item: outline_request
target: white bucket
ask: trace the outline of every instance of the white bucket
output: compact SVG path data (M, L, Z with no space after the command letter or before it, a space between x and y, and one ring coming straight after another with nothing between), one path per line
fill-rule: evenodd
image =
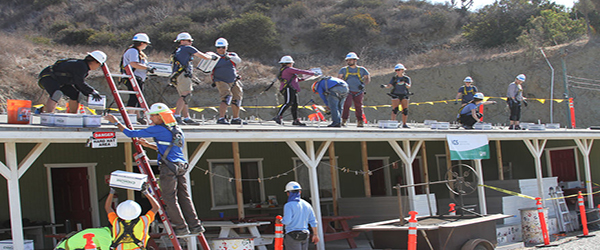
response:
M212 245L211 249L216 250L227 250L231 249L240 250L254 250L254 245L253 238L225 238L221 239L216 239L212 240Z
M198 69L205 73L209 73L212 72L212 71L220 59L216 60L211 60L201 59L197 67L197 69ZM205 53L212 57L213 56L218 56L216 53L212 52Z

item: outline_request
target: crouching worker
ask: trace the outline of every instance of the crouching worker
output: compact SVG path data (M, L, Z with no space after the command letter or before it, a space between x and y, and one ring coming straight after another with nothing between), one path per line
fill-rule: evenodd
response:
M197 214L188 191L188 181L185 175L187 173L189 165L183 153L182 149L184 142L184 134L178 126L172 112L167 105L160 103L155 103L150 108L149 113L151 122L155 125L139 130L129 130L112 115L105 116L106 119L118 127L129 138L137 137L142 146L156 150L158 153L158 159L160 174L160 188L161 190L166 212L177 236L181 236L190 234L198 234L204 232L203 228ZM156 143L151 143L142 138L153 138Z
M309 224L313 233L311 241L315 244L319 242L317 223L312 206L306 201L301 198L301 187L299 183L294 181L292 181L286 184L285 191L288 196L288 200L284 207L284 213L281 221L280 222L285 225L284 248L287 250L307 250L309 246L310 231L308 230Z
M343 109L343 105L349 92L349 88L347 83L343 80L335 77L327 77L319 77L316 82L312 85L312 89L314 93L318 93L331 112L332 123L327 127L342 127L342 122L341 116Z
M463 128L468 129L473 129L473 125L479 121L483 116L479 111L479 107L482 105L491 104L495 104L497 101L490 101L484 102L484 93L474 93L473 100L468 103L460 109L458 117L457 117L460 123L463 124Z
M152 207L145 215L141 216L140 215L142 211L141 206L136 202L132 200L127 200L120 203L117 207L116 214L111 205L115 191L112 187L105 203L105 209L108 215L109 222L112 226L112 242L110 249L124 250L145 249L149 238L149 229L150 223L154 221L155 215L159 208L157 201L150 194L146 185L144 185L142 192L149 201Z
M101 96L95 89L85 82L85 78L87 77L90 70L95 70L101 67L105 62L107 58L106 54L101 51L97 50L87 54L83 60L71 59L58 60L54 64L43 69L38 76L38 85L48 93L49 97L43 109L44 113L53 113L60 99L65 95L70 98L67 113L76 113L79 106L79 94L81 93L86 96L92 96L95 101L101 101Z

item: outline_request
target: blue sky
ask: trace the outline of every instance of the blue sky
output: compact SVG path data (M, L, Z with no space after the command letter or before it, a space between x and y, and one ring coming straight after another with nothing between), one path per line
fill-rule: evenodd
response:
M475 10L487 5L491 4L495 2L495 0L474 0L473 10ZM571 8L576 0L555 0L554 2L560 5L563 5L569 8ZM428 0L435 3L442 3L449 2L449 0ZM460 3L460 0L455 1Z

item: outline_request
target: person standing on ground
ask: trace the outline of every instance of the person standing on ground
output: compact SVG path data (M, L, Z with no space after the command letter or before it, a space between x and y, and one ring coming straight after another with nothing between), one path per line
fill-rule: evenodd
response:
M342 125L341 115L343 108L343 103L344 103L349 91L348 84L343 80L338 78L332 77L319 77L316 82L312 85L312 89L314 93L318 93L323 101L330 111L332 120L332 123L327 127L341 127Z
M140 216L142 210L140 205L136 202L132 200L127 200L120 203L117 207L117 211L115 212L112 207L112 202L115 191L111 186L110 191L105 203L105 210L108 216L108 220L112 226L112 243L109 249L125 249L129 250L140 249L146 249L148 239L150 238L149 231L150 224L154 221L156 214L160 207L158 203L148 191L147 185L143 186L141 193L149 200L152 207L144 216Z
M370 83L370 74L366 68L357 65L358 57L356 53L350 51L345 58L347 66L341 68L338 74L338 78L342 79L347 82L350 92L344 103L342 117L342 126L346 126L346 123L349 117L350 108L354 102L355 114L357 121L357 127L364 127L363 116L363 108L362 108L366 85Z
M239 79L236 68L237 64L241 63L241 58L236 53L227 51L228 47L228 41L224 38L218 38L215 43L216 51L220 58L212 72L213 81L219 92L221 102L219 108L219 119L217 120L217 124L240 124L244 123L239 116L243 95L243 87ZM233 115L231 121L228 121L225 116L228 106L231 106Z
M292 57L288 55L281 58L279 62L281 66L279 71L278 78L280 82L280 92L284 97L284 101L277 114L273 119L277 123L281 125L283 124L283 114L290 106L293 119L292 125L302 126L306 126L306 124L301 122L297 115L298 105L298 98L297 93L301 91L298 82L303 80L297 75L315 75L315 73L311 71L298 69L293 67L294 61Z
M175 118L179 124L186 125L197 125L200 124L189 117L188 103L191 99L193 88L192 80L193 74L193 67L192 62L195 56L208 60L219 60L218 56L215 55L211 56L201 52L192 46L193 40L192 36L186 32L181 32L174 41L180 44L174 53L173 58L173 73L171 77L171 82L175 83L178 92L180 96L177 101L175 113Z
M301 198L301 185L293 180L286 185L285 191L288 197L288 201L284 206L284 213L281 221L276 221L276 223L281 223L285 225L284 246L286 250L307 250L309 245L309 239L310 233L308 226L310 225L313 233L311 241L315 244L319 242L318 230L318 226L312 206L307 202Z
M458 104L458 99L462 97L461 104L463 106L464 106L473 100L473 96L478 92L477 87L472 85L473 83L473 79L469 76L467 76L464 80L464 85L460 87L456 96L455 103L456 104Z
M38 85L48 93L49 97L44 106L43 112L48 113L53 113L60 99L65 95L69 98L67 113L77 113L79 105L79 94L90 96L96 101L100 101L102 99L98 91L85 82L85 78L87 77L90 70L95 70L101 67L106 61L107 57L104 52L97 50L86 54L88 55L82 60L74 59L57 60L54 64L43 69L38 76Z
M491 104L495 104L497 101L484 101L484 97L485 98L483 93L475 93L472 101L463 106L460 111L458 117L460 123L463 124L463 128L468 129L473 129L473 125L479 121L483 116L479 111L479 107L482 105Z
M125 75L125 66L130 65L137 82L140 91L143 91L145 81L147 77L147 73L153 73L155 69L149 66L147 55L142 51L151 43L147 34L143 33L138 33L132 39L133 43L125 52L122 57L121 66L121 73ZM127 108L139 108L140 104L135 94L130 94L127 104ZM142 112L134 110L128 110L129 114L138 113L138 122L144 125L148 123ZM125 82L124 83L128 90L134 91L133 87L129 78L123 78Z
M399 107L401 104L402 108L402 128L410 128L407 124L407 120L409 101L409 97L410 93L409 90L411 86L411 79L404 74L406 67L402 64L397 64L394 68L396 75L392 77L392 78L388 84L381 85L381 88L392 88L391 92L387 94L390 95L392 99L392 109L391 120L396 120L398 112L400 112Z
M108 115L103 117L118 127L126 136L131 138L136 137L142 146L156 150L158 154L158 159L160 174L160 187L162 194L162 199L165 205L165 210L173 227L175 234L179 236L204 232L204 230L198 217L195 208L188 191L188 180L186 176L189 166L187 161L183 153L184 135L174 118L171 110L164 103L155 103L151 107L148 113L151 121L154 125L144 129L138 130L129 130L112 115ZM145 138L154 138L156 143L149 143Z
M507 91L507 103L510 109L510 118L509 116L510 121L509 130L520 130L521 128L519 124L521 116L521 101L526 107L527 105L526 98L523 97L523 89L522 84L526 81L526 76L523 74L519 74L515 79L515 81L509 84Z

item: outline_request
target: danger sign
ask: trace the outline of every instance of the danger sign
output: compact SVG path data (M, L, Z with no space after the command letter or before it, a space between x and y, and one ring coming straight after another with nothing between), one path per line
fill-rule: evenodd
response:
M115 132L93 132L93 135L92 135L94 139L102 139L115 138L116 136Z
M90 146L93 148L102 148L117 147L117 141L115 132L93 132L92 136L88 141L88 146Z

